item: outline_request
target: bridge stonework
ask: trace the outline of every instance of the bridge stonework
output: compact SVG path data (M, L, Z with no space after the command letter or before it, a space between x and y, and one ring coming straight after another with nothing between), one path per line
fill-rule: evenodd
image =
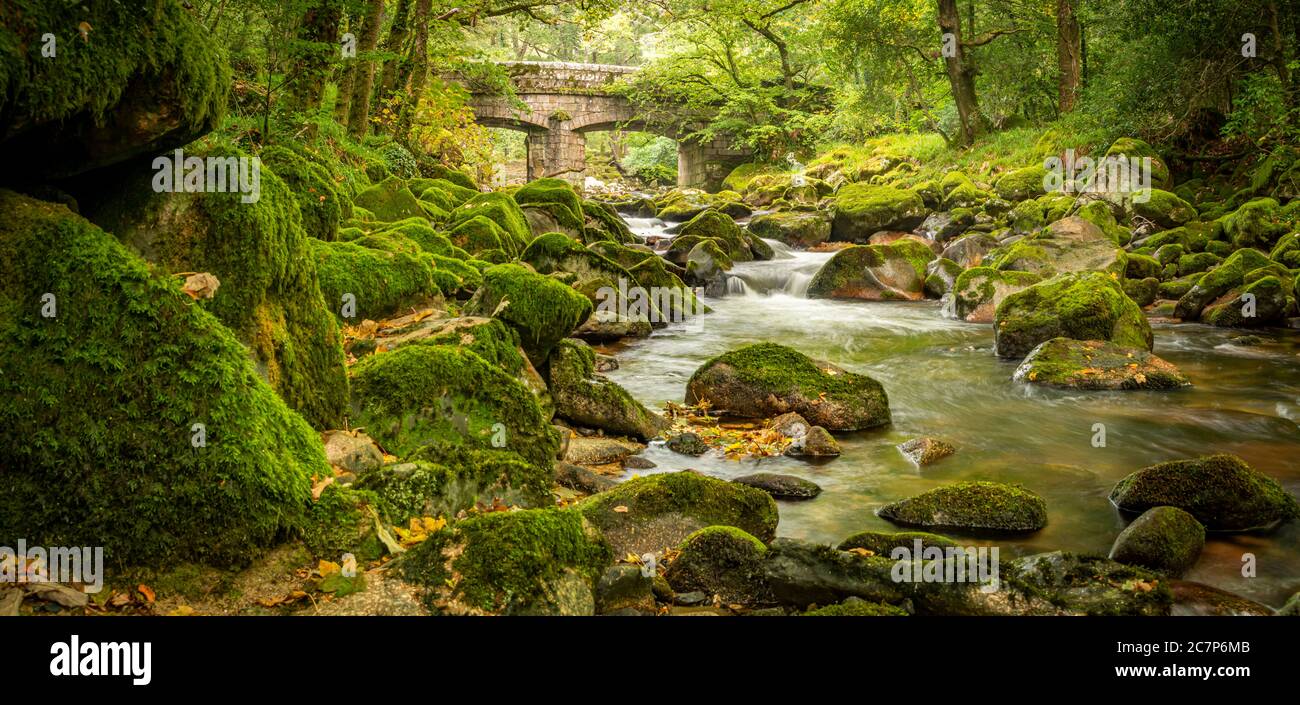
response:
M525 105L521 108L504 96L473 92L470 103L478 123L486 126L524 131L527 135L527 178L560 177L575 181L583 179L585 168L585 133L621 129L659 134L678 140L678 186L716 189L730 169L751 157L750 152L733 147L725 136L704 144L682 139L674 126L641 119L628 98L609 92L610 85L638 70L634 67L588 64L533 62L511 62L502 64L511 76L517 100Z

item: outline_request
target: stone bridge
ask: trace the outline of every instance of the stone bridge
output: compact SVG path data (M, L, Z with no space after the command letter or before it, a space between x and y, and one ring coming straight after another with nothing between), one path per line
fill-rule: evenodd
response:
M614 130L636 131L662 135L678 141L678 186L716 188L732 167L749 159L752 153L733 148L727 138L720 137L707 144L681 138L680 120L657 120L640 115L627 98L609 91L614 83L638 71L636 67L610 65L542 62L507 62L499 64L510 74L517 99L471 89L471 105L481 126L520 130L527 134L527 174L529 179L556 176L573 180L582 178L585 167L585 133Z

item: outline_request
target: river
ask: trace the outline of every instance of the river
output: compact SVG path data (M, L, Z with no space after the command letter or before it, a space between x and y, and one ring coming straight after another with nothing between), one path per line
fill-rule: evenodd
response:
M992 540L962 537L967 545L998 545L1003 558L1056 549L1105 554L1127 522L1107 500L1112 486L1127 474L1155 462L1223 452L1235 454L1300 496L1300 332L1283 330L1247 331L1153 321L1156 354L1180 367L1194 386L1181 392L1072 392L1037 388L1010 380L1016 365L994 356L992 327L943 318L938 302L847 302L804 298L808 282L830 253L794 252L770 240L778 256L771 261L736 264L726 296L704 298L713 311L693 326L673 325L608 348L621 365L608 375L653 410L667 401L681 402L691 373L710 357L756 341L776 342L880 381L888 393L894 423L881 430L837 434L843 455L823 463L783 457L736 461L717 456L687 457L653 443L643 454L659 466L641 473L693 469L725 479L761 471L793 474L819 483L824 493L809 502L781 502L778 535L834 543L860 530L903 530L873 515L880 505L963 479L1019 483L1045 498L1050 516L1047 528L1030 536ZM1183 578L1210 584L1276 607L1300 587L1300 522L1293 521L1270 534L1210 534L1198 564ZM936 436L956 446L957 454L922 469L910 463L894 446L917 436ZM662 222L629 217L628 223L638 235L663 233ZM1248 347L1230 342L1248 332L1264 340ZM1105 447L1095 444L1097 424L1104 425ZM1256 576L1242 575L1252 554Z

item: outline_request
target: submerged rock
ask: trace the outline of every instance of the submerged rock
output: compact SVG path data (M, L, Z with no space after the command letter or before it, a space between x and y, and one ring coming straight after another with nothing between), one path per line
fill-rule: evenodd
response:
M820 426L813 426L802 436L794 439L792 443L786 448L785 455L796 457L835 457L840 455L842 451L838 443L826 429Z
M1004 358L1022 358L1043 342L1059 337L1086 340L1112 341L1116 345L1150 351L1153 343L1153 335L1149 324L1140 307L1125 295L1117 280L1100 272L1063 274L1007 296L997 308L994 319L995 347L997 355Z
M897 446L900 452L912 462L919 466L925 466L938 461L955 453L955 448L946 442L934 438L922 437L910 440Z
M791 475L761 472L735 478L733 482L756 488L768 493L775 499L784 500L801 500L812 499L821 493L821 487L811 481Z
M1273 616L1275 611L1267 606L1221 589L1195 582L1180 580L1169 580L1168 584L1173 596L1173 603L1171 612L1172 616L1220 616L1229 617L1252 616Z
M687 386L686 403L693 404L706 399L713 408L737 416L749 418L767 418L790 412L797 412L811 423L831 430L854 430L877 427L890 422L887 396L881 385L870 377L845 371L827 363L818 363L791 348L772 343L759 343L725 353L707 362L695 371Z
M1027 532L1041 530L1047 523L1046 503L1038 495L1017 486L988 482L962 482L927 491L914 497L882 506L877 512L880 517L903 525L1006 532Z
M1255 470L1234 455L1221 454L1192 459L1164 462L1141 469L1119 481L1110 494L1111 501L1120 510L1128 512L1144 512L1156 506L1166 505L1185 510L1211 531L1240 531L1269 528L1281 522L1300 516L1300 503L1273 479Z
M1180 576L1194 565L1204 545L1205 527L1190 514L1176 507L1163 506L1150 509L1133 521L1117 538L1108 557L1121 563L1141 566L1172 576Z
M1014 381L1064 388L1088 390L1169 390L1190 386L1190 382L1175 366L1143 349L1128 348L1103 341L1082 341L1059 337L1043 343L1031 351L1013 375Z

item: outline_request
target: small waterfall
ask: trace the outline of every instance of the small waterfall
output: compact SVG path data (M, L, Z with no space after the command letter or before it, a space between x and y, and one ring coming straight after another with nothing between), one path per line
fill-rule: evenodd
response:
M804 297L812 278L832 254L795 251L779 241L765 240L774 250L772 260L737 263L728 282L728 293L743 293L751 296L775 294L783 294L796 297ZM735 281L740 279L744 286L744 292L739 291L741 285Z
M731 296L748 296L752 293L750 288L744 279L739 276L729 275L726 280L726 295Z

